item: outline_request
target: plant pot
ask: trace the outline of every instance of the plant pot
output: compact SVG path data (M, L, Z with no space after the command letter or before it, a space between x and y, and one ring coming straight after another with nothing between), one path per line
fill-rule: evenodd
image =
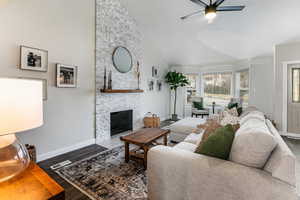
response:
M172 116L171 120L174 121L178 121L178 115L176 114L172 114Z

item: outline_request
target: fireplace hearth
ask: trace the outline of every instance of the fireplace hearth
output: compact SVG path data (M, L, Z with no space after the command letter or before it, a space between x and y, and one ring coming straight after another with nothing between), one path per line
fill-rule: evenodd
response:
M110 113L111 132L111 136L113 136L126 131L130 131L133 130L133 110L128 110L124 111L114 112Z

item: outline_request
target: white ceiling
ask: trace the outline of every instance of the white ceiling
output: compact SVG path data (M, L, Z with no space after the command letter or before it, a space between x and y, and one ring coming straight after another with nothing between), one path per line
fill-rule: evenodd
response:
M300 0L226 0L223 5L244 5L247 7L241 12L227 12L219 13L216 19L210 25L201 14L184 21L180 20L180 17L202 8L188 0L121 0L128 9L130 14L138 21L145 39L148 40L157 47L169 65L195 65L211 63L219 63L250 58L258 56L271 55L275 44L300 40Z

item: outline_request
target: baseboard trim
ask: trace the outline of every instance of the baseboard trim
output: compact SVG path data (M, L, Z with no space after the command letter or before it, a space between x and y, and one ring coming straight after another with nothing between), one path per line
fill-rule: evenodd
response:
M66 153L82 148L96 143L96 139L89 139L91 140L82 141L84 142L77 143L73 145L59 149L46 153L37 155L37 162L40 162L59 155Z

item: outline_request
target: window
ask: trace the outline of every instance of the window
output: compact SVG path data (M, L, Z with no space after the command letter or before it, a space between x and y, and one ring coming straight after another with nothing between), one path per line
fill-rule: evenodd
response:
M300 68L293 68L292 71L292 97L293 103L300 103Z
M248 69L246 70L240 71L236 73L236 97L241 98L243 103L243 106L247 106L249 102L249 71Z
M214 102L218 105L226 106L232 97L231 92L232 73L230 72L224 72L222 73L218 73L204 74L202 78L203 78L204 94L204 102L206 105L210 105Z
M191 102L191 98L194 96L196 96L196 82L197 76L196 74L192 74L190 75L186 75L186 76L188 79L190 84L187 87L187 103L190 104Z

